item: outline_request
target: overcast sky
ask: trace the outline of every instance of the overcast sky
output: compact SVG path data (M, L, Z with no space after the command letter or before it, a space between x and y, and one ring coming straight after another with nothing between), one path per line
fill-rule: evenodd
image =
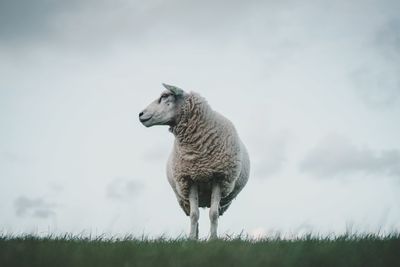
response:
M294 234L307 232L322 233L341 233L350 228L371 232L400 230L400 35L399 0L318 1L143 1L121 0L108 1L2 0L0 4L0 233L48 233L160 235L177 236L188 232L189 221L179 207L165 176L165 165L174 138L165 127L144 128L138 121L138 113L160 94L162 82L176 85L188 91L195 91L206 97L211 106L233 122L250 153L252 168L249 183L221 219L219 230L221 234L245 232L254 235L275 233ZM209 230L208 211L201 210L200 235L205 238Z

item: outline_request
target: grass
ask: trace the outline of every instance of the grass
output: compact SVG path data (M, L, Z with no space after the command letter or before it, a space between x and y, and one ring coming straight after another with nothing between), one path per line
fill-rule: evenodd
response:
M319 237L308 235L301 238L285 239L278 237L255 240L240 237L213 241L189 241L183 238L173 239L161 238L157 239L113 238L87 238L68 235L60 236L39 237L30 235L22 236L0 236L0 266L42 266L156 266L188 266L192 267L199 266L205 267L222 266L272 266L276 267L283 266L319 266L323 267L336 266L386 266L400 266L400 234L391 234L386 236L374 235L346 235L334 237Z

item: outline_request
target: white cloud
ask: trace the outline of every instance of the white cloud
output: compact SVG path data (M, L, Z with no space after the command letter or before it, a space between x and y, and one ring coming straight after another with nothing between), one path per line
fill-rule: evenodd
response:
M30 198L22 196L15 199L14 203L15 207L16 215L20 217L27 216L31 216L41 218L47 218L53 216L55 216L55 204L50 203L46 202L43 198Z
M309 173L321 178L327 178L359 173L368 175L387 176L391 176L400 177L400 151L396 149L373 150L365 146L358 146L352 143L347 139L341 136L331 135L321 141L307 153L305 157L300 164L300 170L306 173Z
M368 41L368 54L364 50L365 55L358 60L363 64L357 68L351 75L357 93L368 107L377 108L391 108L396 107L400 100L400 70L400 20L396 19L390 19L381 25Z

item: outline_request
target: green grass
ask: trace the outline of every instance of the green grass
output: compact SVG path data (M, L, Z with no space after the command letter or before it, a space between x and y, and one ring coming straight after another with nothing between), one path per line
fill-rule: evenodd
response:
M0 266L53 266L57 267L64 266L172 266L208 267L219 266L300 266L319 266L323 267L334 266L386 266L400 266L400 234L392 234L387 236L369 235L347 235L335 237L315 237L308 235L301 238L287 239L282 239L278 237L256 241L244 238L233 238L208 242L204 241L195 242L184 239L167 239L163 238L155 239L113 238L109 239L100 237L92 238L75 237L69 235L58 237L13 236L0 236Z

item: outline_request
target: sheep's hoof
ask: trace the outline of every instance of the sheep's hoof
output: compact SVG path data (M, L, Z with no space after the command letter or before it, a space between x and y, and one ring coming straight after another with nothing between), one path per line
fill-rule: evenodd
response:
M197 224L196 228L194 233L191 232L189 235L189 239L192 240L198 240L199 230L199 225Z

